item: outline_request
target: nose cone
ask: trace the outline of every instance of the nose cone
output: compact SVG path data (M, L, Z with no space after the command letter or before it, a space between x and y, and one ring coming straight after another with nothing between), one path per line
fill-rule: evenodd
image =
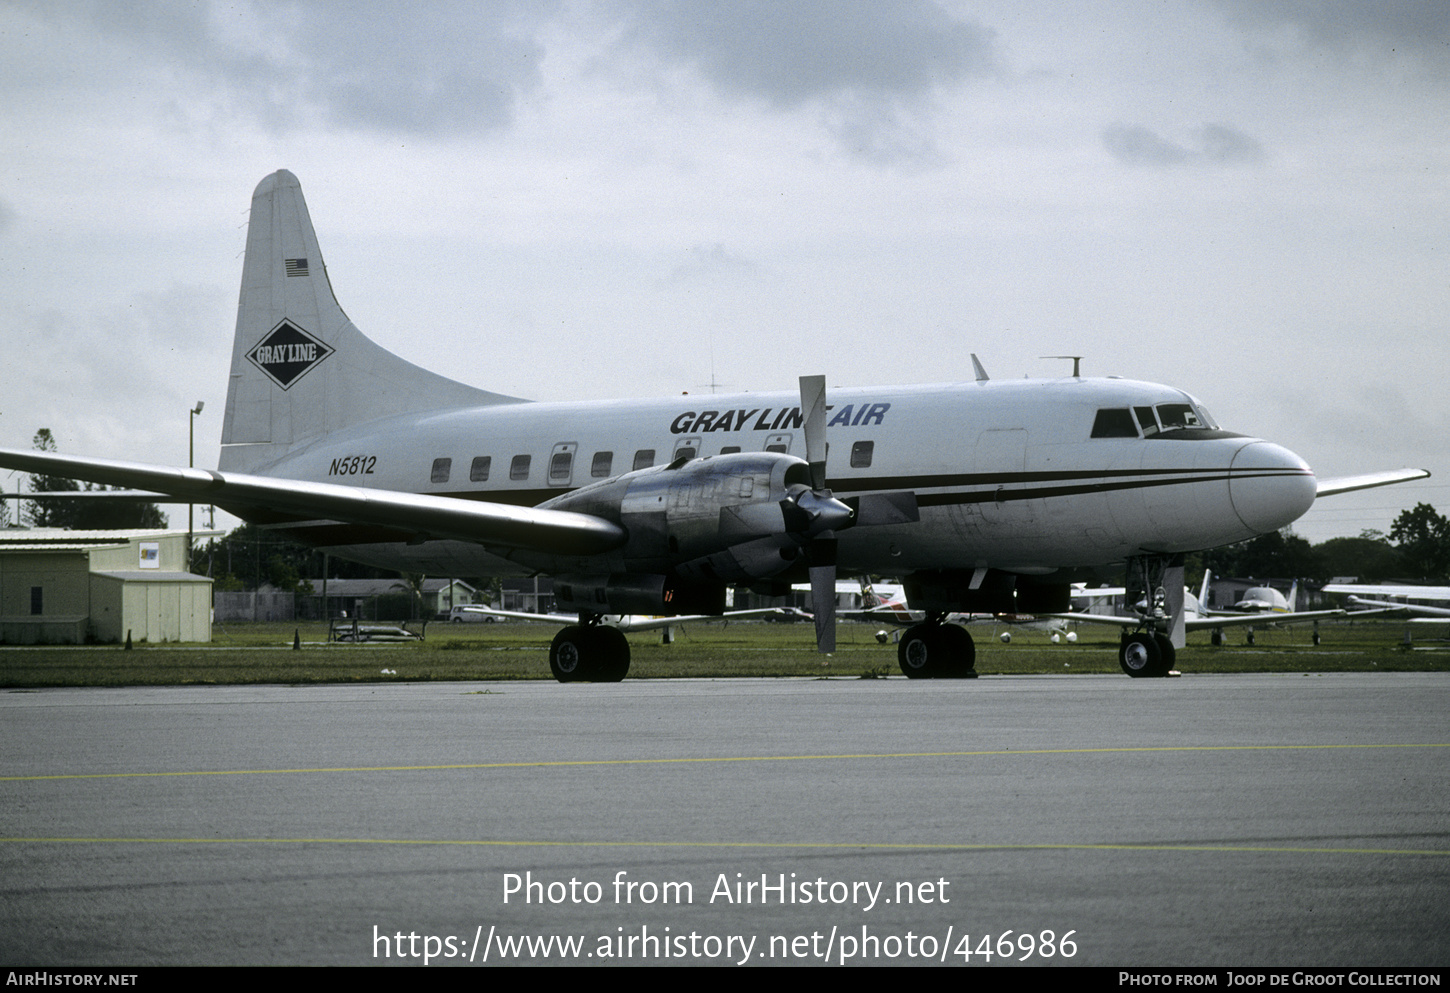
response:
M1311 469L1301 458L1286 449L1268 442L1253 442L1238 450L1231 464L1230 497L1236 514L1245 525L1256 533L1264 534L1283 528L1299 518L1313 505L1316 494L1316 482Z

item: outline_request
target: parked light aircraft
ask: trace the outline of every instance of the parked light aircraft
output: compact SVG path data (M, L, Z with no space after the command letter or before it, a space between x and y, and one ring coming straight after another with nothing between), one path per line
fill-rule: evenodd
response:
M1251 588L1232 611L1216 610L1206 607L1212 574L1206 570L1199 595L1195 595L1185 588L1181 615L1184 632L1210 630L1213 645L1223 644L1223 629L1230 627L1248 627L1248 642L1253 645L1253 626L1308 622L1347 615L1347 611L1340 609L1298 612L1293 609L1297 587L1296 581L1288 598L1270 587ZM1084 623L1114 625L1125 629L1137 627L1162 607L1152 607L1146 599L1137 603L1137 614L1133 616L1116 616L1076 612L1054 616ZM1170 668L1176 652L1172 645L1162 646L1162 652ZM1271 610L1261 605L1272 603L1275 596L1282 610ZM1123 659L1124 670L1130 669L1128 659Z
M968 675L976 652L966 630L943 622L948 612L1037 613L1067 610L1071 583L1103 565L1127 562L1131 588L1143 591L1182 590L1182 554L1275 531L1300 517L1319 496L1424 477L1419 469L1319 482L1304 461L1278 444L1221 430L1196 399L1172 387L1120 379L990 380L975 357L973 382L836 389L827 401L824 377L803 377L799 394L755 393L605 402L533 403L467 386L414 366L364 337L335 300L299 183L284 169L261 181L252 202L218 470L212 471L23 451L0 451L0 466L139 489L183 501L208 503L347 559L432 575L553 574L556 605L579 617L553 639L549 663L558 680L614 680L628 669L628 643L617 630L597 623L603 614L720 613L730 584L774 595L807 578L817 592L817 646L833 651L835 575L901 575L912 607L926 613L899 641L898 660L909 677ZM1176 593L1124 636L1119 658L1135 676L1165 672L1164 648L1183 639Z

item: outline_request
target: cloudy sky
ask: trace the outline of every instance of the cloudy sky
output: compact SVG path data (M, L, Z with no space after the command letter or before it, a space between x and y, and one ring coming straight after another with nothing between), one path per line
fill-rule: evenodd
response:
M486 389L544 400L794 388L798 375L824 372L833 385L970 379L974 351L995 378L1064 375L1068 365L1039 356L1081 353L1085 374L1144 378L1192 391L1226 427L1283 443L1328 477L1413 465L1437 472L1429 483L1328 499L1296 526L1311 541L1380 527L1420 500L1450 513L1450 347L1450 5L1409 0L1124 0L1110 5L952 0L500 0L479 3L0 0L0 299L0 446L27 447L37 427L50 427L66 452L184 463L189 409L199 399L197 464L215 464L250 191L267 173L285 167L300 177L339 300L363 332L415 362Z

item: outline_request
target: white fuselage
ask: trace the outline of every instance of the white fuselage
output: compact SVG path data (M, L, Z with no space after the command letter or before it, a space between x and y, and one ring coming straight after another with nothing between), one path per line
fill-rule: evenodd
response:
M901 574L922 570L988 567L1032 575L1115 562L1134 554L1186 552L1234 542L1284 527L1305 512L1316 497L1313 473L1301 459L1275 444L1211 429L1205 413L1191 428L1169 429L1170 410L1201 409L1188 395L1169 387L1126 380L1069 378L830 390L828 485L841 500L870 493L911 492L919 508L919 522L847 529L839 534L841 571ZM745 393L628 401L504 404L378 419L332 432L253 472L265 475L533 506L592 482L687 455L709 458L734 449L805 454L798 393ZM314 520L287 527L300 538L347 558L436 575L485 575L559 571L548 558L502 559L481 546Z

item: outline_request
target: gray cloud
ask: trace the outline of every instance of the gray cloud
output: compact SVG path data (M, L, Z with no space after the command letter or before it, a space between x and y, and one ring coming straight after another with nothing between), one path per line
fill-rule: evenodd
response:
M338 4L314 0L290 3L212 4L162 0L136 5L84 0L63 4L21 2L31 15L55 25L98 29L106 46L130 49L125 71L140 73L155 65L205 81L277 131L299 126L313 113L345 127L419 133L498 128L509 123L517 98L538 85L543 48L534 36L559 8L558 0L497 0L481 5L456 0L412 6L377 0Z
M1223 124L1206 124L1192 132L1192 144L1180 145L1164 138L1154 131L1142 125L1113 125L1105 128L1102 137L1104 145L1113 156L1126 164L1164 167L1207 164L1228 165L1252 164L1265 158L1263 148L1257 140L1239 130Z
M696 245L691 249L687 260L673 269L668 279L657 282L658 288L710 283L724 280L737 281L756 281L764 278L762 269L757 263L726 249L721 242L710 245Z
M1441 75L1450 63L1450 5L1438 0L1217 0L1232 22L1250 29L1289 29L1298 33L1300 44L1311 46L1317 59L1325 50L1348 55L1366 55L1387 58L1408 53L1422 59Z
M765 99L785 107L850 91L916 97L938 86L994 70L992 31L955 19L930 0L903 0L885 4L868 0L637 0L626 8L627 33L633 42L646 46L666 60L688 64L722 92Z

